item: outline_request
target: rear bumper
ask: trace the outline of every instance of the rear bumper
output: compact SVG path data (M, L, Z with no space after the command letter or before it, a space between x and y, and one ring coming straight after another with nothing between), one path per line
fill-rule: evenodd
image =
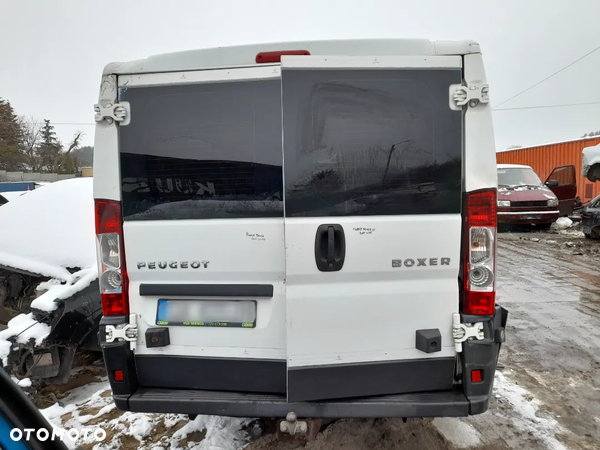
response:
M460 389L439 392L372 397L342 401L287 403L285 395L244 394L225 392L190 390L176 390L141 388L129 398L115 397L115 402L120 409L142 412L192 414L204 414L237 417L284 417L290 412L295 412L299 418L367 418L390 417L448 417L466 416L470 414L471 404Z
M559 217L559 210L547 211L534 211L521 211L517 212L513 211L498 211L497 216L498 222L504 224L545 224L555 222Z
M153 413L204 414L239 417L285 417L288 412L295 412L299 418L366 418L389 417L448 417L473 415L485 412L488 408L500 347L504 339L504 332L508 312L497 305L495 315L487 318L479 316L462 316L462 323L483 322L485 339L463 342L463 350L456 360L460 382L452 383L452 373L447 379L447 387L420 386L424 392L404 391L409 393L390 395L372 395L355 398L294 402L289 402L285 392L267 394L245 391L229 392L215 384L209 389L198 386L192 388L168 387L160 380L148 380L146 374L140 374L135 357L126 342L102 343L103 352L115 403L120 410ZM167 363L162 363L143 370L168 372ZM412 388L401 376L396 378L398 390ZM482 373L482 381L473 383L470 376L473 369ZM228 370L219 369L215 375L227 379ZM122 381L115 380L115 371L122 371L125 377ZM419 375L407 367L405 371L414 378L419 379ZM103 318L100 333L109 320L119 320ZM436 371L435 363L427 365L428 371ZM199 371L193 370L194 377L205 378ZM347 379L338 377L337 384L345 384ZM233 384L227 383L226 388L232 390Z

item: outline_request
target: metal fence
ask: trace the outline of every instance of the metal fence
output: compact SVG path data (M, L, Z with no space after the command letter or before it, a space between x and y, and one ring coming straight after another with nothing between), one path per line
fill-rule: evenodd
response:
M53 182L68 179L75 178L81 175L77 174L67 174L45 173L38 173L16 172L9 172L0 170L0 181L5 182L19 182L23 181L28 182Z

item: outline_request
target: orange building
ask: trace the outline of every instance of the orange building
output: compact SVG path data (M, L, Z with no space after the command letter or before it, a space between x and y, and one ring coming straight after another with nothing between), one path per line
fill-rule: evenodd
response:
M497 163L502 164L519 164L531 166L541 179L544 182L555 167L567 165L574 165L577 179L577 194L580 198L583 204L600 194L600 182L593 183L589 181L581 175L582 161L582 149L600 144L600 136L589 138L583 138L575 140L553 143L505 151L497 152Z

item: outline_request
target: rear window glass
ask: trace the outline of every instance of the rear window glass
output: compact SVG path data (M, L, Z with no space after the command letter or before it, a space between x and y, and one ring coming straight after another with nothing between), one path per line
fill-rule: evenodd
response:
M279 79L261 81L121 89L120 100L131 102L131 123L120 128L121 173L124 220L196 219L223 218L282 217L281 87Z
M462 114L449 107L449 86L461 82L461 70L400 70L378 71L356 70L284 70L283 75L283 97L286 216L396 215L401 214L460 213L461 192Z

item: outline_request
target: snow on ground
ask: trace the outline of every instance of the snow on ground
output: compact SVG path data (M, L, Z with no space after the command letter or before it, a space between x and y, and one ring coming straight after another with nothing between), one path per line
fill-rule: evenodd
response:
M28 343L30 339L35 339L36 345L40 345L45 337L50 333L50 326L37 322L33 317L33 313L28 314L20 314L9 321L6 329L0 332L0 358L5 367L7 364L7 359L12 345L7 339L13 336L17 336L17 343Z
M77 178L53 183L41 189L34 190L21 197L17 201L4 204L0 210L0 264L68 281L73 280L66 267L90 268L96 266L94 220L93 185L93 178Z
M31 387L32 383L30 379L31 378L23 378L25 379L18 380L17 384L21 387L25 388L30 387Z
M524 432L531 433L545 444L547 449L556 450L568 450L555 436L565 431L554 418L542 413L540 409L541 402L528 391L511 380L504 373L497 372L494 384L494 393L501 396L512 406L511 417L512 422L516 428Z
M95 450L131 449L150 450L168 449L177 450L203 450L207 449L236 450L244 446L246 442L246 434L242 428L249 423L250 419L238 419L213 416L199 416L191 422L186 415L166 414L152 414L125 412L117 410L113 402L108 381L97 382L75 389L63 400L41 411L54 427L65 429L75 428L81 431L87 428L96 429L100 426L106 433L106 438L101 442L96 442L93 434L84 439L82 435L76 443L70 443L71 447L82 446Z
M443 436L457 448L468 448L478 446L481 442L481 437L479 433L473 425L464 422L456 418L435 418L432 422L433 424Z
M559 217L553 225L555 229L565 229L569 228L573 226L573 221L571 220L567 217Z

